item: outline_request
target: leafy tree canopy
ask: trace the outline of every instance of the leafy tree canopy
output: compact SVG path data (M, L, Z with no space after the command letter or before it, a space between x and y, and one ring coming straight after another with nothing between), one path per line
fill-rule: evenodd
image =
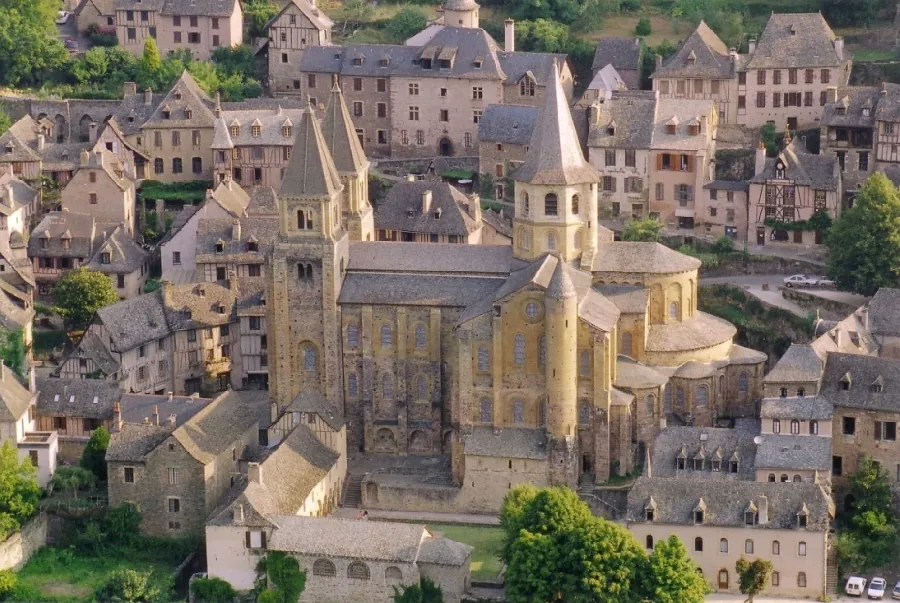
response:
M774 568L772 563L765 559L756 559L750 562L742 556L736 563L735 569L738 575L740 592L748 596L747 603L752 603L755 596L763 593L770 581L772 573Z
M866 295L873 295L880 287L897 287L900 282L900 196L896 187L882 173L874 173L859 190L852 208L843 212L826 234L825 243L829 252L828 273L840 288Z
M422 578L419 584L413 584L399 588L394 585L394 590L393 603L443 603L443 596L441 588L436 585L428 578Z
M649 218L638 220L630 220L626 225L622 235L623 241L627 241L660 242L662 225L656 220Z
M105 457L110 440L110 433L105 427L101 426L93 431L80 460L80 466L90 471L99 481L106 481L107 477L107 467Z
M422 10L409 6L407 6L402 9L391 19L386 28L387 33L397 42L401 42L405 40L426 27L427 21L425 14Z
M118 302L119 298L108 276L100 272L79 268L66 274L58 281L53 290L53 298L56 311L64 318L67 324L74 329L83 329L87 327L99 308Z
M648 573L649 578L648 582L651 586L651 599L657 603L703 603L708 587L702 575L696 571L696 565L690 558L684 545L676 536L672 535L668 539L657 542L649 558Z
M0 448L0 533L4 535L19 528L21 524L35 512L40 496L40 489L37 483L36 470L32 465L29 457L19 461L17 449L7 440Z
M11 117L4 111L0 110L0 135L2 135L11 127L12 123Z
M75 466L59 466L51 479L51 483L54 487L70 491L74 499L78 499L78 492L80 489L91 488L95 484L96 479L93 473L86 468Z
M56 10L53 3L46 0L31 2L27 0L1 0L0 5L0 84L13 86L43 82L54 71L66 64L68 54L62 43L56 36L54 21Z
M130 569L119 569L110 573L106 582L97 590L96 595L98 601L118 601L126 603L139 603L153 601L161 593L150 584L151 572L140 572Z

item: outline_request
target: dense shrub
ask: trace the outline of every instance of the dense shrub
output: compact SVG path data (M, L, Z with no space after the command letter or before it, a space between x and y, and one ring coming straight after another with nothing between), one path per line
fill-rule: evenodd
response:
M217 578L200 577L194 580L191 584L191 591L197 603L227 603L233 600L236 595L235 589L227 581Z
M125 603L135 603L152 601L159 593L150 583L150 573L139 572L129 569L123 569L111 572L106 582L96 592L97 599L101 601L121 601Z

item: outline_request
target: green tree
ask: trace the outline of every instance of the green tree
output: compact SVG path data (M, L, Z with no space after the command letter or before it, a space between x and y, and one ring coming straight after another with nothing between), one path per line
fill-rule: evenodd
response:
M266 556L264 565L268 581L278 589L274 591L282 603L296 602L305 589L306 571L300 569L297 559L278 551L273 551Z
M443 603L443 596L441 588L436 585L428 578L422 578L419 584L412 584L400 588L393 586L394 590L393 603Z
M0 600L5 600L9 594L15 587L18 582L16 574L11 570L0 570Z
M900 196L896 187L881 173L874 173L859 190L852 208L843 212L826 234L825 243L829 251L828 272L839 288L856 292L865 295L873 295L880 287L896 287L900 282Z
M28 8L28 2L5 0L0 5L0 84L14 86L44 82L67 62L68 54L61 41L57 38L52 15L49 20L49 27L43 8L32 10ZM39 7L44 7L47 3L43 1L33 3Z
M11 116L10 118L9 114L1 110L0 111L0 135L2 135L11 127L12 123Z
M683 543L672 534L668 539L657 542L649 559L644 586L648 592L648 598L656 603L703 603L708 588L703 576L697 570L697 566L689 556Z
M633 219L628 221L623 232L622 237L622 241L643 242L659 242L661 238L661 224L655 219L649 218L647 219Z
M85 53L80 59L74 61L72 69L74 77L79 83L84 84L101 82L108 76L109 64L107 52L105 48L93 48Z
M148 37L144 45L142 58L140 63L139 70L142 87L149 87L153 88L157 82L157 78L161 71L163 62L154 37Z
M742 556L736 563L735 567L738 577L740 592L748 597L745 603L753 603L754 597L764 592L768 585L774 568L772 563L765 559L756 559L750 562Z
M233 47L221 46L212 53L211 58L221 75L228 76L237 74L244 76L249 76L255 73L256 69L255 57L251 48L248 45L243 44Z
M92 432L91 436L80 459L80 466L92 472L95 477L100 481L106 481L107 477L107 466L105 458L106 453L110 440L110 433L105 427L101 426Z
M14 329L16 330L6 331L0 330L0 359L21 379L25 378L26 351L25 346L23 329Z
M31 516L36 510L40 495L40 489L37 483L36 471L28 457L20 461L16 448L7 440L0 448L0 532L8 533L19 528L22 522Z
M893 501L888 474L884 469L869 457L864 457L859 464L857 471L851 474L847 500L852 503L846 511L845 523L846 528L839 538L837 550L841 565L846 569L862 571L888 563L896 554L897 547L900 546L900 519L893 507Z
M194 596L194 600L198 603L231 603L237 594L234 588L227 581L217 578L202 577L194 579L191 583L191 591Z
M56 311L64 318L67 325L73 329L83 329L87 327L98 310L105 306L118 302L119 298L108 276L100 272L79 268L66 274L58 281L53 290L53 298Z
M150 572L140 572L130 569L119 569L110 573L106 581L97 591L95 595L99 601L120 601L126 603L136 603L153 601L160 593L150 582Z
M268 0L249 0L246 2L242 3L243 7L244 16L247 22L248 31L248 35L251 40L260 37L264 37L268 36L265 26L268 21L278 12L279 8L276 4Z
M639 19L634 31L636 36L644 37L649 36L652 32L652 27L649 18L643 17Z
M51 483L54 487L70 491L74 499L77 500L79 490L93 487L96 481L94 474L90 471L82 467L74 466L59 466L51 479Z
M427 24L427 20L425 14L417 8L406 6L397 13L389 22L386 28L387 33L396 42L401 43L411 36L425 28Z

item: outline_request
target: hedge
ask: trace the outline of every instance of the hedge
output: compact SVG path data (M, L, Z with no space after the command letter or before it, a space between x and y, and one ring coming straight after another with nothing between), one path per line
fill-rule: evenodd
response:
M141 186L140 193L142 199L161 199L167 201L176 201L188 203L194 203L205 198L206 191L213 188L213 182L204 180L189 181L180 183L164 183L152 180L145 180Z

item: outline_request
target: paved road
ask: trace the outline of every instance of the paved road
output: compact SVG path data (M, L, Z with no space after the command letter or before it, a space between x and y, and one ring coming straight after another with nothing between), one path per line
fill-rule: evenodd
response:
M725 277L703 278L699 281L700 285L729 284L741 287L754 296L764 302L792 312L800 316L805 317L809 314L810 310L784 298L778 288L782 285L785 275L778 274L776 275L742 275ZM810 288L802 291L830 300L845 303L855 308L863 305L868 300L864 296L831 289ZM764 284L768 284L770 290L766 291L762 288Z
M707 603L732 603L739 602L743 603L747 597L740 595L712 594L705 598ZM777 603L798 602L802 601L807 603L816 599L802 598L791 598L769 597L754 597L754 603ZM834 602L841 602L860 601L860 598L855 598L844 596L839 596L830 600Z

